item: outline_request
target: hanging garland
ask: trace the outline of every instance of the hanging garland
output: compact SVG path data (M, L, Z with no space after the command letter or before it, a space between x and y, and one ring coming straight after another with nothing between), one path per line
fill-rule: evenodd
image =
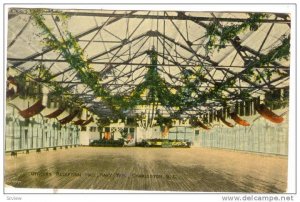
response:
M265 19L268 15L264 13L249 13L249 18L240 24L238 24L220 27L222 26L218 24L218 22L213 21L206 26L206 35L208 39L208 40L204 47L205 47L206 52L208 53L215 49L219 50L226 47L226 43L227 43L239 34L249 28L249 29L253 31L257 30L261 23L263 19Z
M202 92L197 91L199 82L187 83L183 86L178 88L175 94L171 92L167 82L162 79L157 71L157 54L155 51L149 52L151 63L145 76L145 80L135 88L131 95L111 95L102 85L98 76L90 66L85 57L83 51L74 37L68 31L64 31L64 38L60 40L52 33L50 28L45 23L42 14L42 10L36 9L31 12L36 23L43 31L44 40L47 46L59 51L72 68L76 70L80 79L95 92L95 96L99 97L109 105L115 111L119 113L126 109L132 109L138 105L153 104L158 102L164 106L179 108L179 113L188 108L195 107L207 102L209 100L213 100L218 102L223 105L232 98L246 100L251 98L249 90L240 90L240 93L231 95L231 97L226 96L223 91L235 86L237 78L233 77L228 79L220 85L216 84L215 88ZM267 17L267 14L255 13L249 15L250 17L242 23L238 25L233 25L221 27L215 22L210 23L207 28L207 35L209 40L206 46L209 49L215 48L219 49L224 47L224 45L234 38L238 34L247 29L255 30L259 27L261 20ZM255 77L259 80L259 76L268 79L274 72L269 73L267 68L264 74L258 75L253 72L253 68L257 65L265 65L280 59L288 59L289 53L289 36L282 39L282 44L272 50L266 55L254 61L247 67L242 76L246 78ZM149 90L148 99L143 99L141 97L145 90ZM200 73L199 81L205 82L205 76ZM281 71L276 70L277 74ZM198 96L191 96L195 94ZM197 75L198 73L192 73Z
M173 127L173 121L171 117L164 117L158 112L157 111L156 116L154 119L156 120L156 124L154 125L160 126L161 131L169 130L169 129Z

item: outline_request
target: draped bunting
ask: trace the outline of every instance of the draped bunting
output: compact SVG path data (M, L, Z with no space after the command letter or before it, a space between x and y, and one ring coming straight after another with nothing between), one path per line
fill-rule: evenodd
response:
M269 109L263 104L261 104L256 107L256 111L263 117L268 120L274 123L279 123L283 122L284 118L276 114Z
M206 130L210 130L210 128L202 123L201 121L198 121L198 125L202 128Z
M234 125L232 123L228 122L222 117L218 118L226 125L229 127L233 127Z
M41 112L41 111L46 107L42 105L42 100L40 99L39 101L34 104L30 107L22 111L19 111L19 114L24 118L29 118Z
M82 120L80 119L76 121L75 120L74 125L78 125L82 126L85 121L86 120Z
M58 108L60 109L58 109L55 111L45 116L47 118L54 118L58 117L62 112L63 114L64 109Z
M68 116L58 121L62 124L65 124L70 122L70 120L71 122L74 117L75 119L75 117L79 112L79 110L77 110L75 111Z
M14 77L10 76L7 78L7 82L9 83L17 86L17 83Z
M85 121L82 125L87 125L93 121L94 121L93 117L92 116L89 120Z
M17 95L17 84L14 78L10 76L7 79L7 85L6 98L15 98Z
M13 98L16 94L15 90L13 89L15 88L12 88L6 91L6 98Z
M196 119L191 119L190 121L190 125L193 127L200 127L206 130L210 130L210 128L202 123L200 120Z
M250 125L247 121L242 119L235 113L232 113L230 114L232 119L238 124L244 126L250 126Z

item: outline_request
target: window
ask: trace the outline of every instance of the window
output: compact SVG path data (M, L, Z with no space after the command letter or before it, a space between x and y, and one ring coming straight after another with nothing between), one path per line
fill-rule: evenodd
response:
M81 129L81 131L86 131L86 126L82 126Z
M96 132L96 127L90 127L90 130L88 131L92 132Z
M199 130L195 130L195 135L199 135L199 133L200 135Z
M134 128L130 128L129 132L130 130L130 133L134 133L135 129L134 131Z

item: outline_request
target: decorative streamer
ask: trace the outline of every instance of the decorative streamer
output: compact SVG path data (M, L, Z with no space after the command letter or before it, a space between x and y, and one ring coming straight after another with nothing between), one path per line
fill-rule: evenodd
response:
M202 123L199 119L190 119L190 125L193 127L200 127L206 130L210 130L210 128Z
M60 109L58 109L55 111L45 116L47 118L55 118L59 116L59 115L63 113L64 109L58 108Z
M247 121L242 119L235 113L232 113L230 114L232 119L238 124L244 126L250 126L250 125Z
M42 105L42 101L41 99L38 101L30 107L22 111L19 111L19 114L24 118L29 118L41 112L41 111L46 107Z
M202 123L201 121L198 121L199 126L204 129L206 130L210 130L210 128Z
M82 120L80 119L76 121L75 120L74 125L78 125L82 126L85 121L86 120Z
M261 104L256 107L256 111L263 117L268 120L274 123L282 123L284 119L280 116L276 114L269 109L263 104Z
M75 119L75 117L79 112L79 110L77 110L75 111L68 116L58 121L62 124L65 124L70 122L70 120L71 122L74 117Z
M235 126L231 123L227 121L222 117L220 117L220 119L223 123L229 127L233 127Z
M10 88L10 89L6 91L6 98L11 98L15 97L16 93L14 89L15 88Z
M9 76L7 79L7 85L6 98L12 98L12 99L16 97L17 95L17 90L18 90L16 81L15 80L12 76Z
M89 124L90 123L94 121L93 117L90 118L90 119L82 123L83 126L84 124L84 126Z

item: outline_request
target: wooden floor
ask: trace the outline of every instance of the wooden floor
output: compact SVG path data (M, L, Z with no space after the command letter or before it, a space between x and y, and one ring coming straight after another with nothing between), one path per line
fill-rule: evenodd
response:
M124 148L78 147L77 148L61 149L39 153L22 154L15 157L5 156L5 184L13 187L32 188L54 188L87 189L130 190L184 191L213 192L257 192L264 193L285 192L287 185L287 157L269 156L222 150L199 148Z

